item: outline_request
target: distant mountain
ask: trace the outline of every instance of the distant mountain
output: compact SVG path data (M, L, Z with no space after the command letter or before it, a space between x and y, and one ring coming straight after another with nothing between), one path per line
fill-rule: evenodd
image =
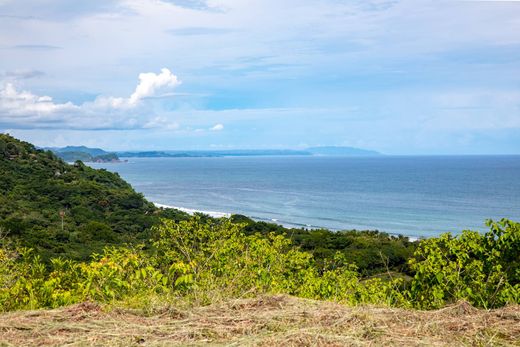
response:
M289 156L293 156L310 155L309 151L293 150L287 150L283 149L277 150L264 150L261 149L257 150L226 150L216 151L212 153L217 153L223 156Z
M268 156L291 155L311 155L311 153L307 151L289 150L210 150L206 151L202 150L192 150L188 151L146 151L124 152L116 152L119 157L214 157L237 156Z
M197 150L175 151L163 150L165 151L123 151L111 153L99 148L91 148L84 146L69 146L61 148L44 148L49 149L62 159L68 162L79 160L86 162L118 162L120 157L156 158L167 157L175 158L180 157L226 157L249 156L309 156L313 155L326 156L375 156L381 154L375 151L368 150L350 147L339 147L333 146L313 147L303 150L273 149L221 150Z
M120 157L124 157L147 158L151 158L172 157L196 157L209 156L207 155L197 155L191 154L184 152L176 152L156 151L133 151L129 152L117 152L116 154Z
M377 156L382 154L376 151L357 148L351 147L329 146L325 146L321 147L313 147L305 149L313 155L332 156Z
M89 153L91 156L96 156L105 155L111 153L99 148L91 148L84 146L65 146L67 147L57 148L48 148L51 150L56 153L75 152Z
M119 158L117 154L105 151L99 148L91 148L84 146L69 146L61 148L44 148L50 150L56 155L63 160L67 162L74 162L78 160L85 162L120 162Z
M123 152L116 152L119 157L226 157L249 156L309 156L313 155L326 156L373 156L382 155L380 152L350 147L323 146L325 147L313 147L302 150L265 150L261 149L255 150L210 150L206 151L202 150L178 151L145 151Z

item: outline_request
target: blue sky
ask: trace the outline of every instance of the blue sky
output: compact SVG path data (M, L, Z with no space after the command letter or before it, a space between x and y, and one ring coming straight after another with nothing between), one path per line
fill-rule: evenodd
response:
M94 0L88 1L52 0L0 0L0 130L42 146L86 145L115 150L162 149L297 148L324 145L342 145L373 149L389 154L520 154L520 1L281 0Z

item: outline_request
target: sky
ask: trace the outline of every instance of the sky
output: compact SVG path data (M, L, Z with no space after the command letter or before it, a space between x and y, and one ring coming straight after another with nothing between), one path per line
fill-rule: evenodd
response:
M84 145L112 150L247 149L305 148L311 146L350 146L375 150L388 154L520 154L520 1L318 0L0 0L0 130L40 146Z

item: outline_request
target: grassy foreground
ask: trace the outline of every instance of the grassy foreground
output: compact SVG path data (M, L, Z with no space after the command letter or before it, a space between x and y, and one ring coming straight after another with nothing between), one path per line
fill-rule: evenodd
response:
M436 311L424 311L368 306L348 307L336 303L303 299L282 295L225 301L208 306L185 309L179 309L172 306L158 306L153 314L145 314L141 311L105 307L92 303L84 303L53 310L22 311L5 313L0 316L0 346L51 346L55 345L84 346L154 346L189 345L320 346L367 346L371 345L428 346L520 346L520 305L514 305L492 310L476 309L463 301Z

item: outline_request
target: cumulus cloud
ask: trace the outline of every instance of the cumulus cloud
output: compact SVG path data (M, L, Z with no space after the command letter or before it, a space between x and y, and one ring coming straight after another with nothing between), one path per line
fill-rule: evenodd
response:
M96 99L93 106L104 108L134 108L144 99L155 96L161 91L166 89L173 88L181 84L181 82L176 75L174 75L168 68L163 68L159 74L151 73L143 73L139 74L139 83L134 91L129 98L114 97L110 96L109 97L101 96Z
M143 100L155 96L161 91L177 87L181 82L169 69L163 68L159 74L151 73L140 73L139 82L135 90L128 98L108 96L101 96L92 101L77 105L71 102L57 103L49 96L39 96L27 91L18 89L13 82L7 82L0 86L0 125L12 128L24 128L29 126L51 128L68 128L72 129L79 128L101 129L152 128L158 127L169 129L174 129L178 127L177 123L169 121L166 117L157 117L150 108L145 107Z
M209 130L214 131L220 131L224 129L224 125L220 123L219 123L215 125Z
M181 83L176 76L172 74L170 70L166 68L163 68L160 74L150 73L141 73L139 76L140 83L139 83L134 92L129 99L130 104L135 104L145 97L153 96L157 90L166 87L170 87L172 88L177 86Z
M38 96L27 91L18 91L15 87L13 83L7 83L0 91L0 110L7 115L20 116L43 116L47 114L51 114L63 111L72 111L78 109L78 107L70 102L59 104L54 103L50 96Z

